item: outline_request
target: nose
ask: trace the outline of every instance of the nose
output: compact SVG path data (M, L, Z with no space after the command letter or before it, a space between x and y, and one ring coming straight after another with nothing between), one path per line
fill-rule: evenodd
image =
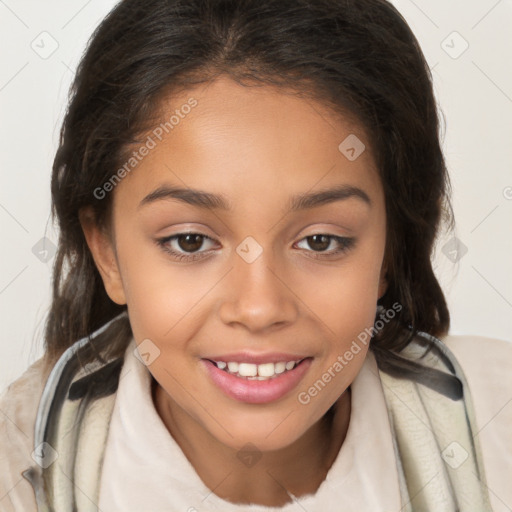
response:
M227 292L219 310L220 319L227 325L239 324L252 332L264 331L286 326L294 322L298 314L297 299L293 292L293 283L290 283L286 272L272 262L271 251L264 250L260 256L253 262L249 263L235 253L234 258L234 268L229 274L226 284Z

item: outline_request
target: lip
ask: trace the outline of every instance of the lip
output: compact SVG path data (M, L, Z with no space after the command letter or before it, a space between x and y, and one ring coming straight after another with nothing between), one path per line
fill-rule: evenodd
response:
M308 357L309 356L302 355L278 352L259 353L243 352L234 353L216 356L206 356L202 358L212 361L235 362L241 363L262 364L273 362L280 362L299 361Z
M205 368L209 377L215 385L229 397L238 401L253 404L261 404L275 401L283 397L296 388L310 367L313 358L309 357L304 359L293 369L285 372L271 379L262 381L258 380L250 380L234 376L218 368L210 359L202 359L201 362ZM284 359L273 359L273 361L279 361ZM294 360L293 357L287 361Z

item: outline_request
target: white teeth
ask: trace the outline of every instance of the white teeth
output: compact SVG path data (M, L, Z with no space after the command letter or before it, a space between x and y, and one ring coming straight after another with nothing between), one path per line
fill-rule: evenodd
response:
M258 375L258 367L256 364L244 363L240 363L238 366L238 372L240 376L247 377L252 377Z
M271 377L275 372L274 367L274 363L264 363L266 364L262 364L258 365L258 375L264 377Z
M234 373L238 372L239 364L236 362L228 362L227 365L230 372Z
M221 361L215 362L218 368L227 371L228 373L253 380L267 380L287 371L292 370L300 361L294 361L270 363L265 363L257 365L250 363L227 362Z
M283 373L286 369L286 363L284 362L279 362L274 364L274 370L276 374L278 374Z

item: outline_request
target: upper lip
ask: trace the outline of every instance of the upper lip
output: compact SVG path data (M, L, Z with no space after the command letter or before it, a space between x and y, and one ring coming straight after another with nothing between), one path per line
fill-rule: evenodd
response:
M263 364L273 362L280 362L299 361L306 358L311 357L302 355L278 352L259 353L241 352L234 353L226 354L215 356L207 356L202 358L213 361L234 362L256 364Z

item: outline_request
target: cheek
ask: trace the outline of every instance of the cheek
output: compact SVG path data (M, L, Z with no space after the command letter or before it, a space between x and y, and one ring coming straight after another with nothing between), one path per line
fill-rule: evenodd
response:
M170 337L177 329L176 324L187 315L195 303L199 301L205 290L205 279L200 280L191 267L181 267L166 260L165 253L160 254L160 249L149 240L137 240L137 236L123 232L121 227L118 231L117 244L119 263L134 337L138 341L148 338L156 340L160 340ZM137 250L132 249L137 246Z
M360 247L358 251L350 255L336 267L318 267L312 272L297 272L294 278L294 289L307 306L321 319L327 334L331 333L331 338L336 335L341 335L345 340L347 336L356 336L364 328L373 325L379 293L379 286L383 252L383 247L368 243L365 247Z
M321 321L316 323L322 331L319 335L325 340L309 378L304 382L297 394L297 401L311 417L315 421L323 415L328 407L333 404L350 385L356 377L364 363L369 346L376 313L376 285L370 280L362 287L363 280L354 275L343 281L344 286L340 287L341 282L330 283L331 288L318 295L316 307ZM326 300L325 293L330 296L330 300Z
M303 400L299 399L299 403L312 405L312 409L321 414L325 403L334 402L356 377L364 362L369 345L375 321L383 248L373 245L359 252L357 258L351 259L347 265L341 266L335 272L331 271L323 277L317 275L316 286L310 287L306 302L317 318L317 325L321 330L320 336L326 340L314 371L308 383L302 388Z
M130 292L127 296L128 309L135 339L141 339L148 338L161 341L172 341L175 347L178 339L184 341L193 335L194 317L201 308L197 307L205 293L216 281L211 279L212 285L208 287L208 279L200 279L191 272L183 272L171 271L167 268L160 272L158 268L154 267L146 271L144 276L139 276L129 273L128 278L130 282ZM186 335L181 334L185 330Z

